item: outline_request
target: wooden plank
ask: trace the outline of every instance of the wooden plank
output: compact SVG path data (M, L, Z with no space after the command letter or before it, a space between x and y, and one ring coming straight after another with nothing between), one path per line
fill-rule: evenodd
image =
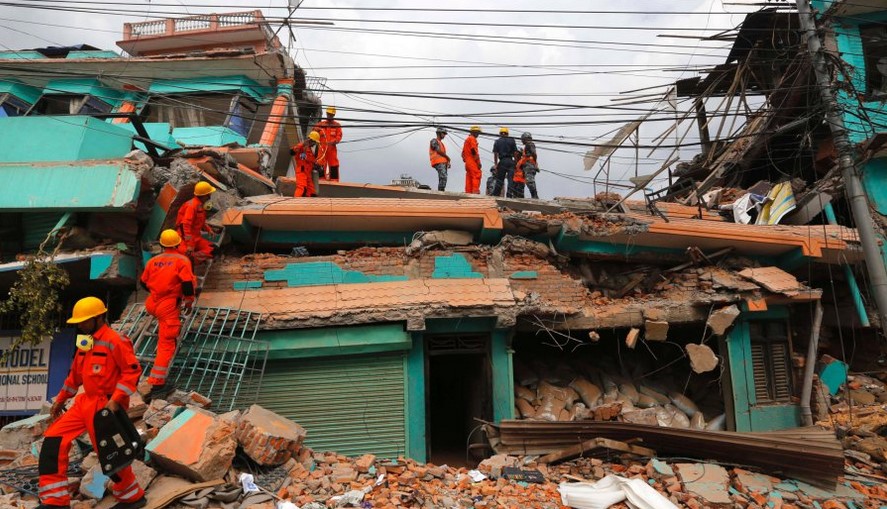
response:
M605 438L598 437L544 456L538 459L540 463L554 463L581 456L593 451L601 449L605 449L628 453L644 457L656 457L656 451L643 447Z

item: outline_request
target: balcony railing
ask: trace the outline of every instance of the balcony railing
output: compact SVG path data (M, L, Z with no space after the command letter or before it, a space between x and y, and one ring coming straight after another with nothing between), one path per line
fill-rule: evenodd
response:
M169 36L200 31L215 31L219 29L230 29L240 27L263 26L265 20L260 10L222 14L197 15L184 18L148 21L135 23L126 23L124 27L124 41L128 41L148 37Z

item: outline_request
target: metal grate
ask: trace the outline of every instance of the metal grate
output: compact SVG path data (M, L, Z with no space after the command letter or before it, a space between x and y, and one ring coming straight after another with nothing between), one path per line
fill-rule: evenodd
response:
M261 314L239 310L223 308L195 308L192 314L183 320L182 331L173 366L170 372L170 382L180 389L194 391L211 399L215 410L229 411L238 408L244 408L256 402L261 385L269 350L268 342L255 340L261 320ZM153 363L157 342L157 322L145 309L143 304L132 305L117 326L117 330L129 336L133 341L136 354L143 366L143 373L146 377Z
M305 88L309 91L314 93L317 97L321 97L326 89L327 78L323 77L313 76L307 76L306 74L305 80L306 80Z
M39 475L37 466L28 467L0 470L0 484L10 486L16 489L17 491L36 496L38 495L38 491ZM82 474L80 467L81 461L71 461L68 466L67 473L68 477L80 477Z

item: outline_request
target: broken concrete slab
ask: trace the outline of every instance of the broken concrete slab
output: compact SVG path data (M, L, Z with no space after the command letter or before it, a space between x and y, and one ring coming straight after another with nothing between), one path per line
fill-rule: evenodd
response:
M665 341L667 338L667 334L669 327L669 322L665 321L656 321L646 320L644 326L645 327L644 336L647 341Z
M29 449L31 444L40 438L50 423L50 416L47 414L36 414L36 415L8 424L0 430L0 449L25 450Z
M296 423L258 405L253 405L241 414L237 421L236 440L249 457L261 465L268 466L275 466L283 464L292 457L298 454L306 435L306 430Z
M212 413L193 408L187 408L170 421L146 447L152 462L166 472L183 476L194 481L201 482L221 478L229 469L235 454L237 443L234 437L235 427L229 422L218 419Z
M713 507L729 508L734 506L729 492L730 480L727 470L719 465L707 463L680 463L676 465L678 473L686 491L703 499L706 505Z
M703 373L711 371L719 365L719 359L708 345L691 343L686 345L685 349L690 359L690 363L692 370L696 373Z
M739 309L735 304L713 311L709 317L706 324L712 331L715 335L723 335L729 327L733 324L740 313Z
M779 479L759 473L752 472L738 468L734 468L733 472L735 477L733 483L737 490L750 493L755 492L762 494L766 494L771 492L775 484L780 483Z

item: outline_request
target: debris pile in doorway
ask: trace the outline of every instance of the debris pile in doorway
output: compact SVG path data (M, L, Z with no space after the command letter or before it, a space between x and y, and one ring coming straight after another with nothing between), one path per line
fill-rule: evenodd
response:
M680 393L668 378L643 380L634 380L591 367L582 374L572 373L565 367L559 375L549 374L543 379L528 367L516 362L515 367L516 384L515 401L518 414L522 419L548 421L578 421L589 420L600 421L623 420L627 422L681 428L723 430L725 421L718 393L705 400L709 405L707 414L713 417L706 423L705 414L692 399ZM635 341L640 329L631 329L626 342ZM705 387L700 387L700 401L704 395ZM589 378L600 382L590 382Z

